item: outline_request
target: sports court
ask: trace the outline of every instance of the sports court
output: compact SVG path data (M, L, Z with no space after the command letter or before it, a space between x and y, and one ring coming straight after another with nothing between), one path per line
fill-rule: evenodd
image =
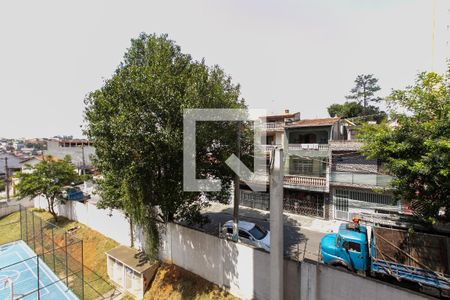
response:
M0 299L11 300L11 285L4 282L9 278L13 281L14 299L38 299L38 280L39 282L39 289L40 299L46 300L51 299L57 300L70 299L79 299L51 270L33 251L24 241L17 241L6 244L0 246Z

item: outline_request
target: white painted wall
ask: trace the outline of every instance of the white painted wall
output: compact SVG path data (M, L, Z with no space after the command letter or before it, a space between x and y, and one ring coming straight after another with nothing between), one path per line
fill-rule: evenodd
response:
M117 210L101 209L97 208L95 204L89 202L85 203L81 203L77 201L67 201L67 204L60 204L56 206L56 210L59 215L66 217L71 220L77 221L88 226L121 244L129 246L131 245L130 225L123 212ZM34 207L37 208L47 209L47 201L42 197L38 197L34 199Z
M193 229L172 223L165 225L161 237L162 245L160 253L161 260L175 264L196 274L226 289L234 295L243 299L270 299L270 273L269 254L251 247L215 237ZM325 265L310 261L299 263L289 260L284 260L284 299L320 300L375 299L417 300L426 298L422 295L369 278L365 278L348 272L341 271Z
M269 254L263 251L255 249L246 245L236 243L226 240L192 229L177 224L169 223L162 228L160 257L162 261L175 264L200 276L226 289L231 293L243 299L270 299L270 277ZM300 282L297 262L285 260L285 272L290 271L285 277L285 284L286 288L285 299L299 299L298 286Z
M318 264L308 261L304 261L301 265L301 300L324 300L347 299L370 300L378 299L383 300L393 299L398 300L410 300L429 299L429 298L405 289L398 288L392 285L369 278L365 278L352 273L339 270L322 264Z
M160 247L159 254L162 261L175 264L204 278L226 289L234 295L243 299L270 299L270 274L269 253L255 249L249 246L228 241L196 230L172 223L159 225L160 237ZM375 299L417 300L426 298L421 295L378 281L335 269L325 265L309 261L305 261L301 263L289 260L284 260L284 299L320 300ZM61 215L84 224L92 228L124 245L130 245L129 223L121 211L113 210L103 210L99 209L92 203L82 203L69 201L66 205L58 205L57 210ZM36 208L46 208L46 200L37 198L34 202ZM140 245L139 239L134 245ZM138 239L141 234L135 234Z

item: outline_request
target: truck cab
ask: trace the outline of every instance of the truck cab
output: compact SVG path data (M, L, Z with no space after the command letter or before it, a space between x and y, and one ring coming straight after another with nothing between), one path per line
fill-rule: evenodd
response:
M339 228L338 233L327 234L322 238L320 246L322 259L324 263L339 267L344 267L352 271L364 273L370 269L370 256L368 246L367 228L356 222L348 224L342 224Z

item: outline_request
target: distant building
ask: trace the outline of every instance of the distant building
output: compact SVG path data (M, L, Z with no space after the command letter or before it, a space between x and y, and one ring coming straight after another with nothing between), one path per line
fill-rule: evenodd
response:
M19 171L21 171L22 166L21 163L21 159L17 157L12 154L6 153L0 153L0 179L4 180L5 178L6 180L6 169L5 158L7 158L8 173L9 183L7 183L10 189L10 195L14 196L15 195L14 184L14 174Z
M95 149L92 142L87 140L79 139L73 139L69 140L51 140L47 141L47 150L42 151L44 156L50 156L55 157L59 159L64 159L65 156L69 155L74 165L79 171L81 173L83 169L86 170L92 169L93 166L92 161L92 156L95 155Z
M25 143L24 145L23 141L14 141L12 145L15 150L18 151L19 151L25 147Z
M392 180L392 176L381 174L382 167L379 161L366 159L359 151L362 143L355 139L354 130L355 124L347 120L339 118L300 119L288 114L276 116L267 116L266 132L267 136L266 143L262 147L266 149L268 155L275 145L283 146L285 159L284 172L284 210L291 213L305 215L327 219L337 219L347 221L356 215L368 218L374 223L383 223L390 224L395 223L398 215L404 213L401 203L393 201L392 190L389 185ZM241 182L241 205L270 210L268 178L266 176L267 193L254 193L245 184ZM261 176L256 180L261 184Z
M6 175L5 168L5 158L7 158L8 169L10 177L14 172L22 170L21 169L21 159L11 154L7 153L0 153L0 177L2 178Z

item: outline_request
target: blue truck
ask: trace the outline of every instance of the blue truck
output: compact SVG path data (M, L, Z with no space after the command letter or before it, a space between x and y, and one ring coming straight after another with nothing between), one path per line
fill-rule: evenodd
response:
M449 298L450 292L450 278L449 274L450 254L450 241L449 237L415 232L413 233L407 231L381 227L372 227L369 232L367 227L360 224L358 219L352 223L340 225L338 232L325 235L321 241L320 248L322 261L326 264L356 272L362 275L388 279L396 278L398 282L404 282L406 286L414 285L420 290L428 293L431 288L433 294Z

